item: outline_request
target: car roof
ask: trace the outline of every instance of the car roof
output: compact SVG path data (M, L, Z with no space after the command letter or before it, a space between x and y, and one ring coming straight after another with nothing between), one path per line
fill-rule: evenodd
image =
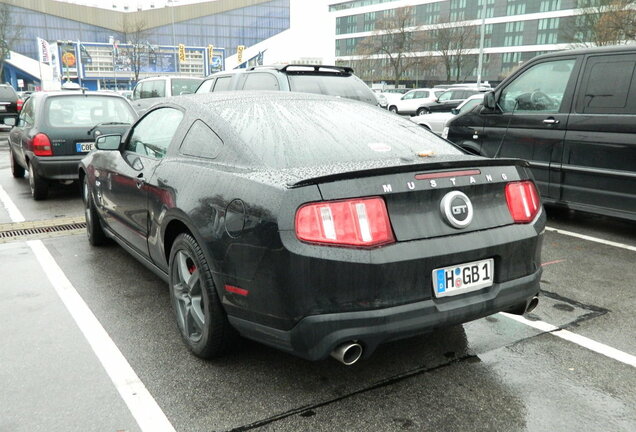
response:
M612 53L623 53L636 52L636 46L632 45L616 45L612 46L576 48L549 53L534 57L529 61L534 61L538 59L567 56L591 54Z

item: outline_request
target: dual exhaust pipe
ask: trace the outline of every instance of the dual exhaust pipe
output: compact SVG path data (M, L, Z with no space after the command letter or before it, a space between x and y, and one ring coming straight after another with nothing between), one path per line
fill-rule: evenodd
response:
M331 356L346 366L354 365L362 357L363 351L362 345L355 341L349 341L351 342L346 342L338 346L331 352ZM539 304L539 300L536 295L525 304L519 307L510 313L520 314L521 315L532 312Z

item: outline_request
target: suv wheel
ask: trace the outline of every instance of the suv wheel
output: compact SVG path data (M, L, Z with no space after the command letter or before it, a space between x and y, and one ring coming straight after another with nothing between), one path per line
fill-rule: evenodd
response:
M398 114L398 110L396 106L390 106L389 109L390 112Z
M34 200L43 200L47 198L48 194L48 182L43 178L33 169L33 165L31 163L28 165L29 171L29 183L31 191L32 196Z
M21 166L19 165L15 159L15 157L12 150L10 150L11 171L14 178L20 178L24 177L25 173L25 169Z

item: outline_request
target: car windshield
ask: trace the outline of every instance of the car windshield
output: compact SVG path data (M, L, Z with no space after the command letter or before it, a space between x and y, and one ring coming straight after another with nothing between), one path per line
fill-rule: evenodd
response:
M98 95L78 95L76 96L55 96L47 98L44 110L48 124L54 127L78 127L93 126L100 123L114 122L123 123L132 123L135 119L132 109L124 98Z
M301 74L288 74L291 91L344 97L369 103L377 104L373 93L367 85L357 79L353 76L331 75Z
M273 168L291 168L361 161L394 160L398 163L402 160L412 160L418 152L433 152L438 155L461 154L459 150L413 123L388 112L366 104L335 100L282 99L276 100L269 99L237 104L220 104L215 110L231 127L247 147L248 151L266 166Z
M194 79L172 79L172 95L174 96L184 94L192 94L196 91L200 84L201 84L202 80Z

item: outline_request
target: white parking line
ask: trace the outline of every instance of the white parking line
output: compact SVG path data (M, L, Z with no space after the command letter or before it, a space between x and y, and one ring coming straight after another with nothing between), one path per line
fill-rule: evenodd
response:
M115 386L120 395L143 432L175 432L174 428L163 412L111 338L60 268L41 240L27 241L27 242L55 290L83 334ZM14 222L21 222L25 220L21 213L0 185L0 200Z
M573 343L585 348L633 367L636 367L636 356L634 356L588 338L557 327L542 321L532 321L518 315L513 315L501 312L501 314L511 319L544 332L550 333L555 336Z
M561 234L574 237L581 239L598 243L615 247L625 249L632 251L636 251L636 246L633 246L617 242L615 242L598 238L565 230L549 227L545 226L547 231L555 232Z

